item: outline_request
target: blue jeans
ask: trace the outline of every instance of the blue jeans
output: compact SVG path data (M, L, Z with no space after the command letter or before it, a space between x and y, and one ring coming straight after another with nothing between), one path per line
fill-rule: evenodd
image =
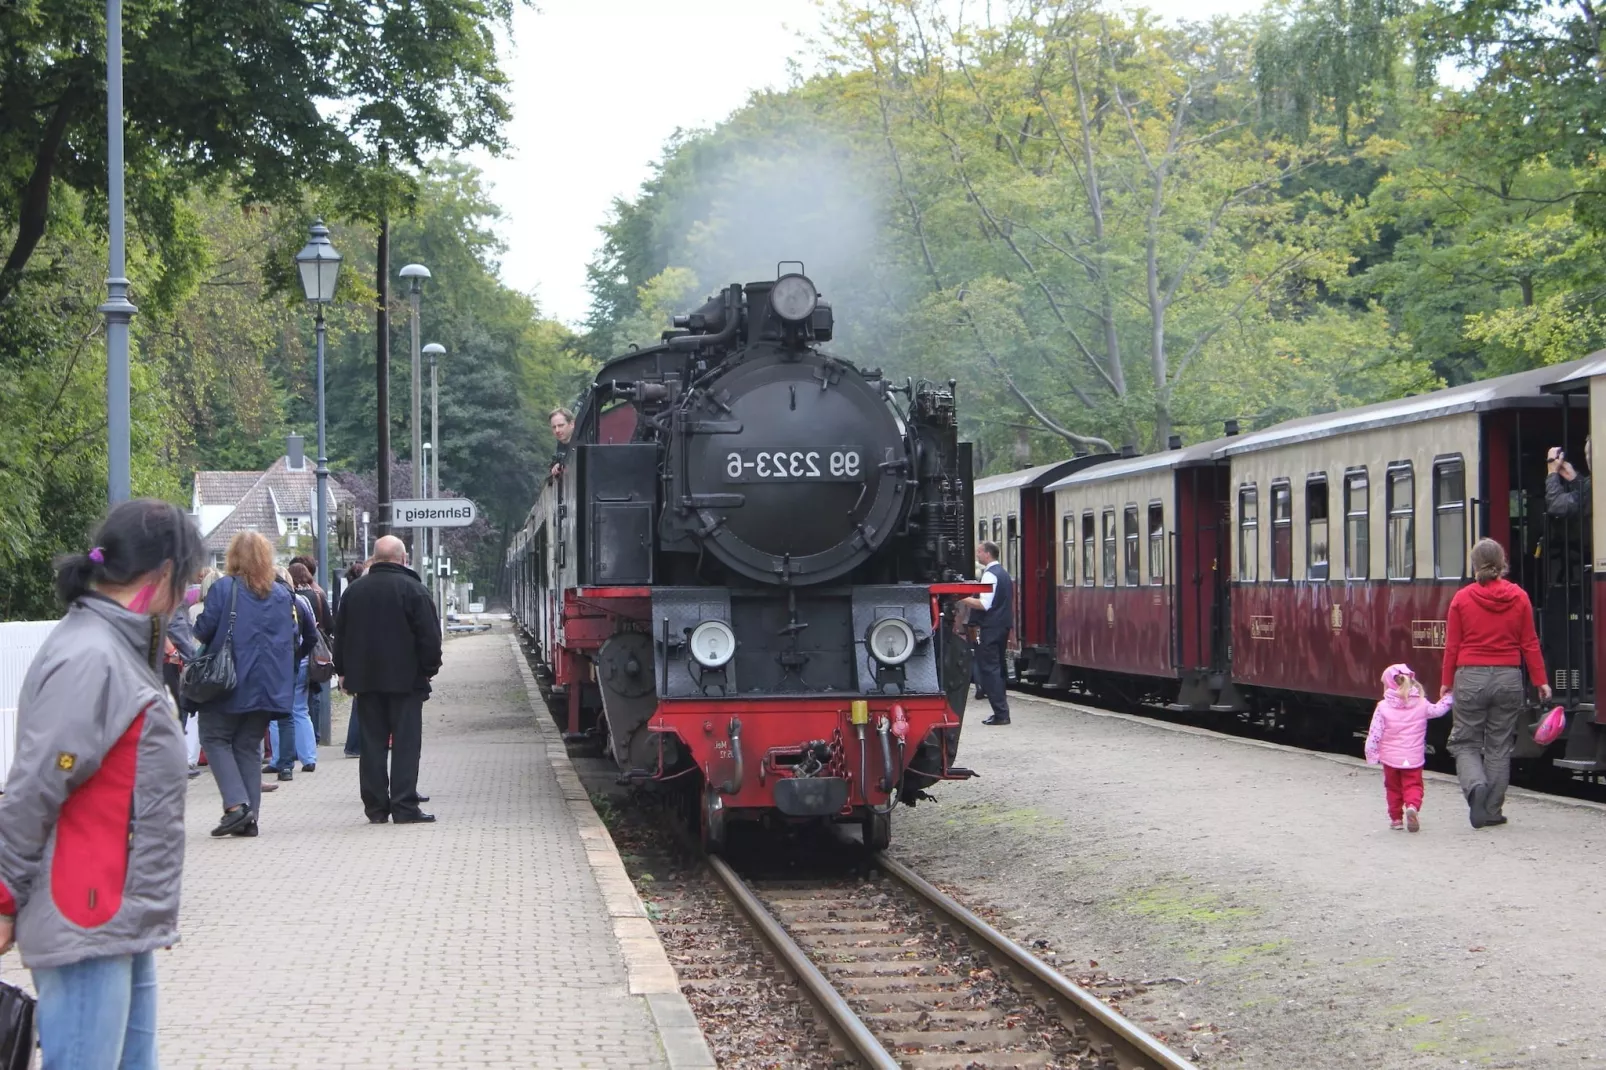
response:
M280 769L292 768L297 759L304 766L317 764L317 748L315 731L310 717L307 688L307 662L304 658L297 666L292 717L274 721L274 765Z
M157 984L153 950L138 954L88 959L65 966L31 970L38 997L36 1020L38 1037L43 1053L42 1070L157 1070Z

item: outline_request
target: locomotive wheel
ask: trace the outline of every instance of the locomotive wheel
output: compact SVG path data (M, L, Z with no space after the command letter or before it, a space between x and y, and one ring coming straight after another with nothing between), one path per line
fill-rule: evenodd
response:
M891 829L891 813L890 809L885 814L869 810L861 820L862 838L866 849L879 852L890 847Z
M724 808L718 791L711 785L704 789L700 808L700 840L702 849L708 853L722 853L726 844L726 826Z

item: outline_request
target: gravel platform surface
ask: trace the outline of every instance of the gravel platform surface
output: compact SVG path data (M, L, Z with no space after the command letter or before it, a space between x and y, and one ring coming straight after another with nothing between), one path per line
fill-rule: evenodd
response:
M891 852L974 907L996 907L996 921L1017 939L1046 941L1068 973L1095 969L1140 985L1140 993L1120 1001L1122 1011L1207 1067L1606 1067L1606 811L1513 790L1504 827L1474 831L1452 779L1429 773L1420 834L1389 830L1380 771L1355 762L1012 695L1013 725L988 729L970 717L958 758L983 776L934 789L941 801L897 811Z

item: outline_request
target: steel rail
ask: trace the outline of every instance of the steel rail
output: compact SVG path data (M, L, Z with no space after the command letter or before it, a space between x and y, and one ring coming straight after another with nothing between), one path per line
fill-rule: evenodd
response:
M1081 1017L1111 1041L1115 1058L1123 1070L1196 1070L1194 1065L1089 992L1029 952L903 864L883 855L876 855L875 863L941 914L986 945L986 949L1007 960L1008 965L1074 1015Z
M900 1064L875 1038L860 1018L736 873L720 857L709 855L705 860L732 900L758 932L787 971L795 977L811 1001L827 1019L831 1030L861 1063L876 1070L899 1070Z

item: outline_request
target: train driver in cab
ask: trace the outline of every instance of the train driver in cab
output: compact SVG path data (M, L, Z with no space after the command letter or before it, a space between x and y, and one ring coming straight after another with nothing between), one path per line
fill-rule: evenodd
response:
M976 555L982 569L979 579L990 586L988 592L961 600L964 604L981 612L979 620L979 641L977 651L978 681L991 706L992 715L981 723L988 725L1009 725L1010 717L1004 673L1008 639L1013 623L1013 580L999 561L999 547L990 540L977 544Z
M568 446L574 429L574 413L566 407L559 407L549 412L549 423L557 443L557 447L550 468L550 478L555 479L561 474L568 450Z

